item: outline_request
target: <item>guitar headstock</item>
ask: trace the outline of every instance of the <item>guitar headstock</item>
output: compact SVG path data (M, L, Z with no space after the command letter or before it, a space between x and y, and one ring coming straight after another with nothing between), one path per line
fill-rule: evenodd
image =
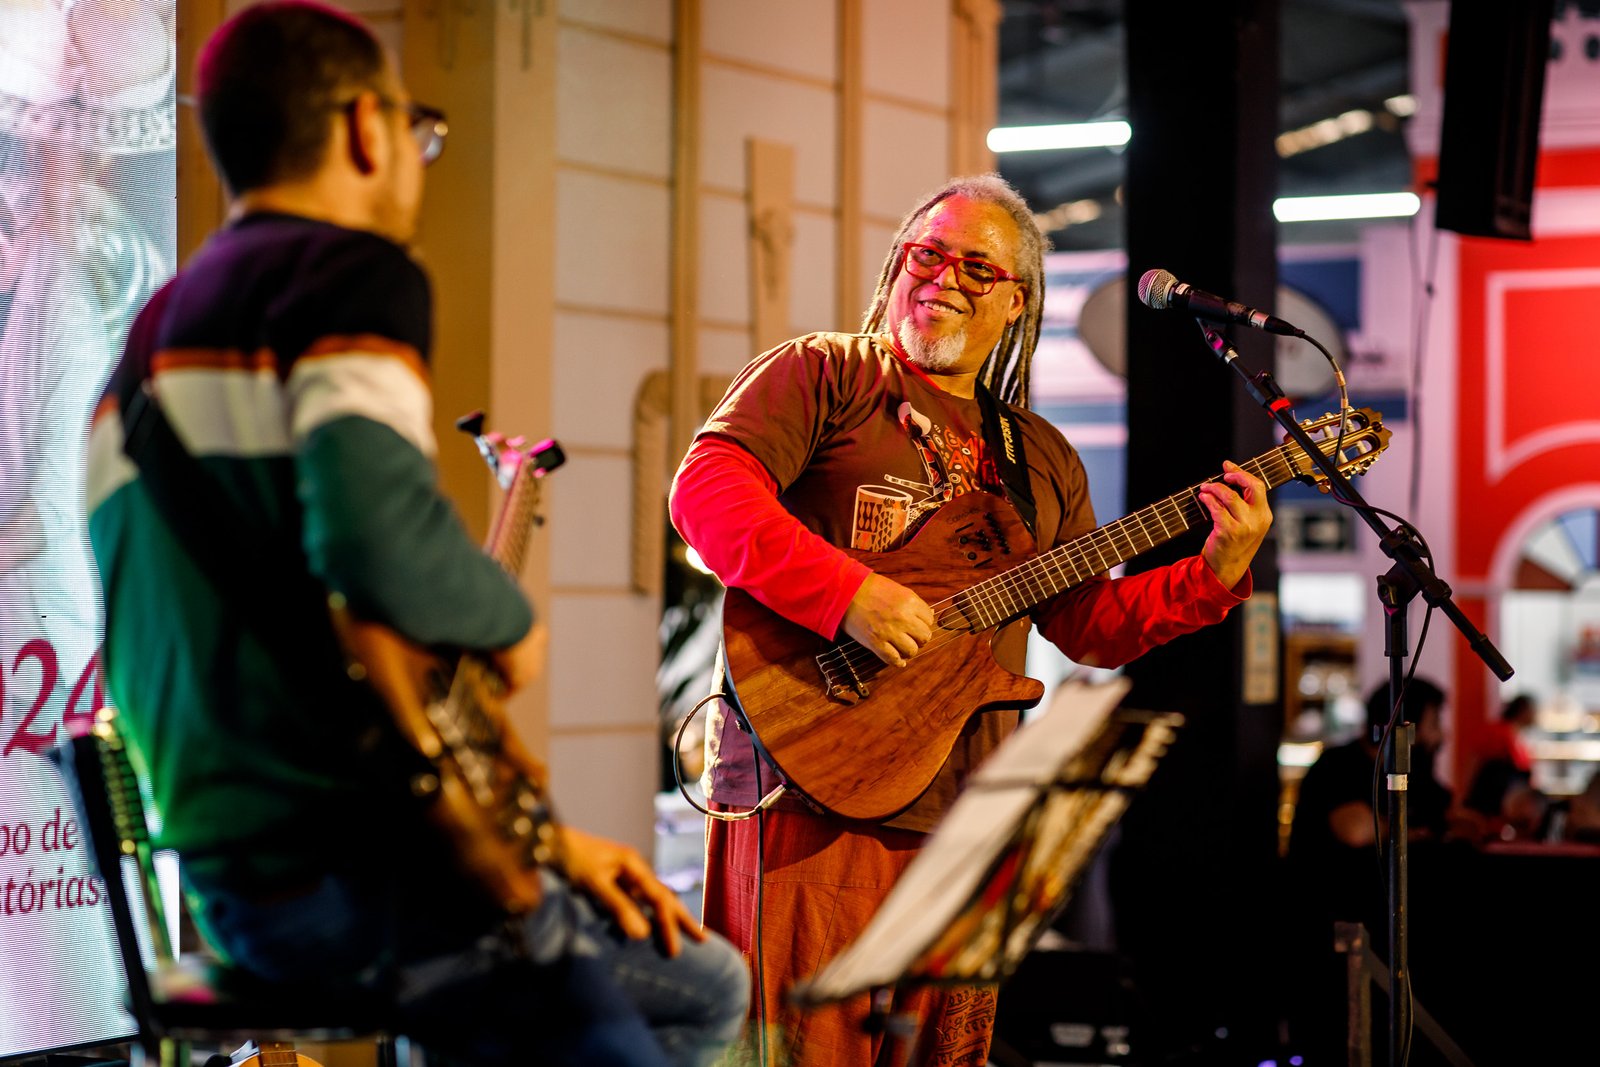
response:
M484 414L480 411L474 411L456 420L456 427L473 437L477 447L502 489L509 489L519 472L525 468L533 477L541 477L560 467L566 460L560 444L553 439L545 439L529 446L524 436L506 437L499 432L483 432Z
M1382 423L1381 413L1364 407L1346 410L1343 439L1339 441L1341 418L1338 413L1326 413L1318 418L1302 420L1300 424L1324 454L1332 457L1336 447L1340 450L1336 460L1340 471L1347 475L1358 475L1367 471L1388 445L1392 433ZM1330 489L1327 476L1303 450L1286 436L1288 458L1298 479L1313 485L1326 494Z

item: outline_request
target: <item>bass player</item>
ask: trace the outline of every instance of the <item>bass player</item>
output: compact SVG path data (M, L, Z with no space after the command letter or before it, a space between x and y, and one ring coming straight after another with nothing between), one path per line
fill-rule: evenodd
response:
M1041 319L1046 241L1021 197L996 175L954 179L910 211L892 242L861 333L805 335L759 356L740 373L697 437L677 472L670 501L674 525L727 587L742 589L775 613L824 637L849 636L892 666L903 667L935 633L935 612L914 592L840 551L840 546L882 552L903 546L930 512L965 492L990 492L1011 498L1042 551L1095 528L1085 474L1076 452L1045 419L1027 410L1029 369ZM764 966L751 1012L783 1046L774 1062L814 1065L885 1063L899 1048L868 1028L868 997L802 1013L783 1002L789 984L815 971L856 938L978 763L1018 724L1016 709L974 715L921 799L887 822L863 823L831 817L785 795L758 821L711 821L706 860L705 921ZM1249 566L1272 521L1263 482L1229 462L1221 478L1197 490L1213 525L1199 555L1136 576L1090 579L1048 600L1031 614L1042 633L1078 663L1115 667L1168 640L1217 622L1251 593ZM993 990L957 987L899 990L889 1012L919 1019L919 1062L947 1067L984 1067L997 1004ZM706 795L716 811L748 810L775 781L726 705L717 704L707 725ZM1002 628L995 649L1001 666L1020 671L1029 619Z
M494 664L508 689L532 682L543 664L543 634L514 578L474 544L436 483L428 362L432 300L426 276L405 247L415 231L425 167L443 148L445 117L412 100L370 29L352 17L309 2L248 6L209 38L197 63L198 107L207 147L231 197L229 221L140 313L92 426L88 475L91 541L104 591L106 682L163 820L156 844L178 850L201 928L232 965L309 997L365 993L392 1000L400 1031L452 1063L703 1067L735 1037L744 1017L749 975L735 950L705 932L635 850L558 825L561 872L545 869L540 903L514 915L470 876L424 809L428 765L406 745L374 690L351 680L326 606L332 592L358 615L420 646L476 652ZM514 761L531 763L509 735Z

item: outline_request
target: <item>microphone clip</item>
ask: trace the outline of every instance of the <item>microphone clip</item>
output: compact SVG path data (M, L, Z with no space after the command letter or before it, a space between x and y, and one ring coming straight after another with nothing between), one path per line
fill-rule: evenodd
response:
M1264 370L1252 373L1239 359L1239 353L1220 331L1214 329L1203 319L1196 316L1195 320L1201 331L1207 345L1221 360L1239 375L1252 397L1271 412L1291 406L1288 399L1269 372Z

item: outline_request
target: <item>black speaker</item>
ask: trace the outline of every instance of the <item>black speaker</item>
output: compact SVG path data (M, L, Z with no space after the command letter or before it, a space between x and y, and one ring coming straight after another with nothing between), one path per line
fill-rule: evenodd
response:
M1538 150L1539 130L1555 0L1452 0L1446 45L1444 105L1436 187L1435 227L1467 235L1531 240L1530 219Z

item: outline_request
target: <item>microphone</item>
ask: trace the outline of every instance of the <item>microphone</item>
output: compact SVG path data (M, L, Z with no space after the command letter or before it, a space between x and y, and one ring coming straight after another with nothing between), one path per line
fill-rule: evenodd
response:
M1185 309L1198 318L1225 323L1236 323L1275 334L1300 337L1304 332L1284 320L1243 304L1227 300L1193 288L1164 269L1152 269L1143 274L1138 284L1138 294L1141 302L1156 310L1171 308Z

